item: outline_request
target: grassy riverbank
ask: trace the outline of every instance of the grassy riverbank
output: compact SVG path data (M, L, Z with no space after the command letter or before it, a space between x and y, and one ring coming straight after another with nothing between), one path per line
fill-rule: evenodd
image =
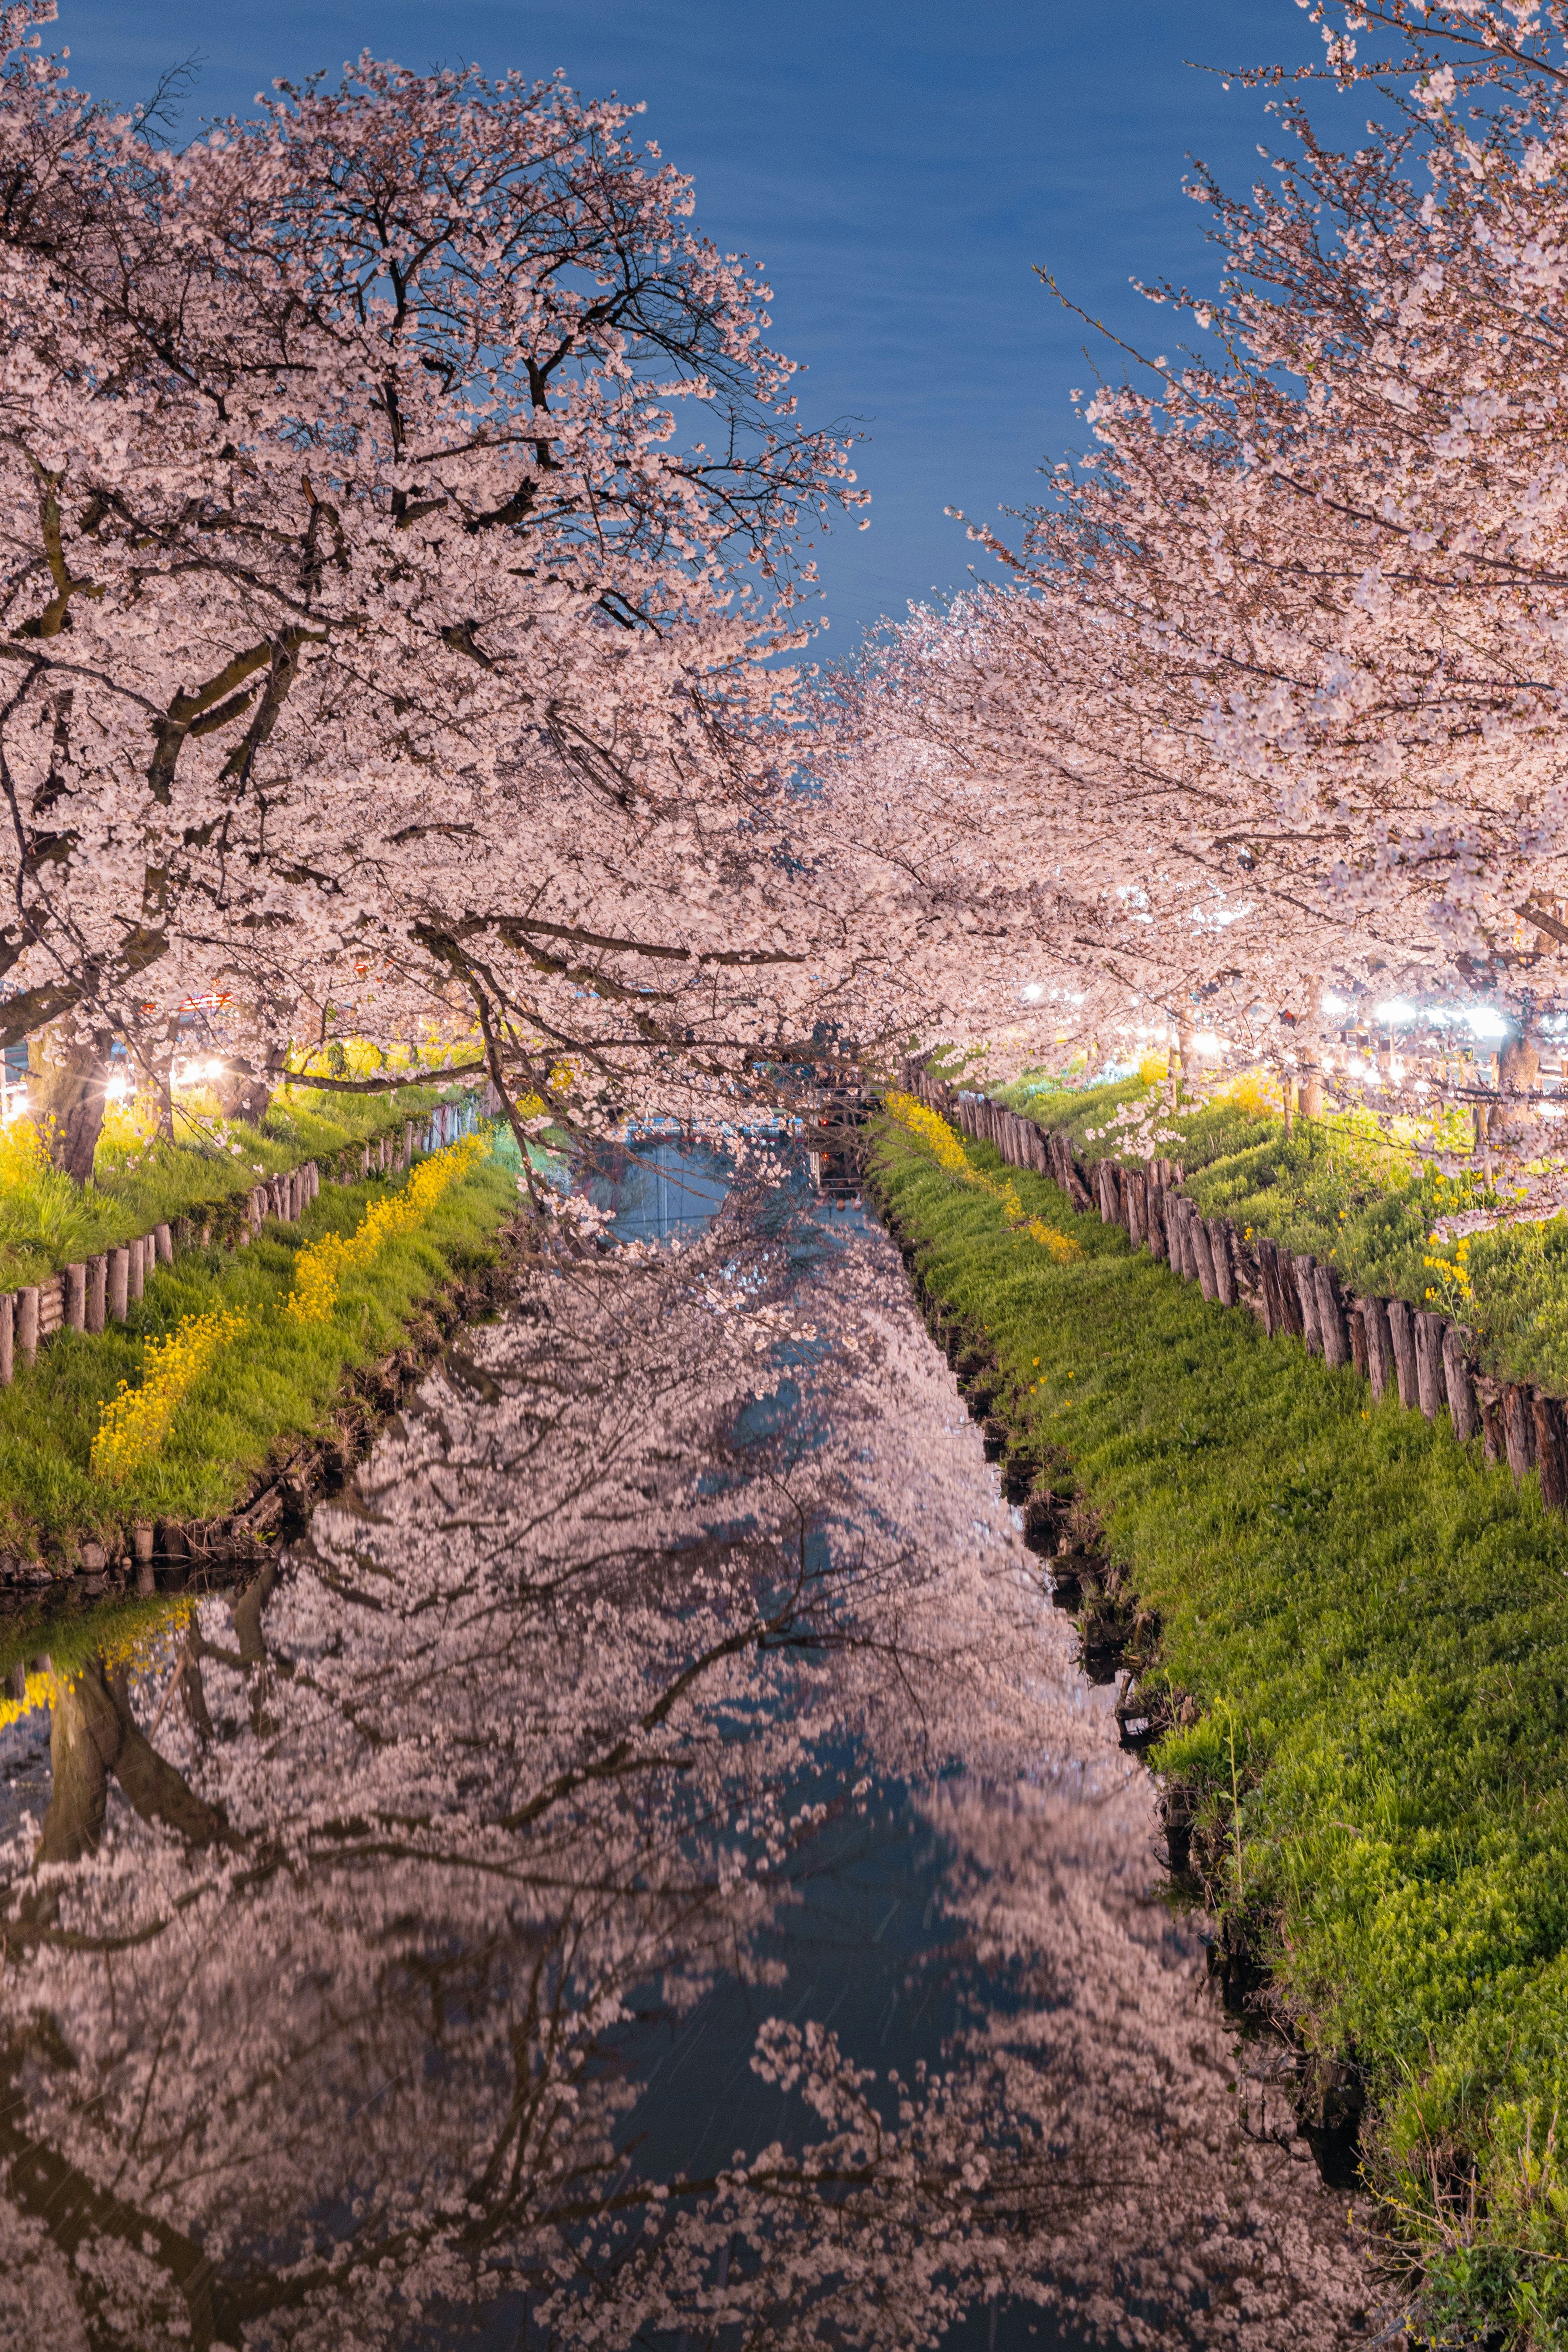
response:
M1348 1288L1438 1307L1475 1332L1477 1357L1488 1371L1568 1396L1568 1220L1500 1224L1458 1242L1446 1223L1476 1210L1495 1217L1510 1202L1468 1155L1469 1130L1458 1114L1435 1114L1435 1123L1398 1118L1386 1133L1359 1108L1294 1122L1288 1138L1277 1105L1251 1079L1166 1107L1164 1081L1152 1087L1134 1079L1085 1089L999 1088L996 1098L1070 1136L1081 1157L1141 1160L1126 1138L1137 1129L1158 1134L1149 1150L1184 1164L1188 1192L1205 1216L1223 1216L1335 1266Z
M340 1154L429 1117L439 1105L468 1099L459 1088L442 1087L437 1083L374 1097L332 1093L304 1084L281 1087L259 1127L223 1119L212 1097L197 1091L179 1100L176 1140L165 1140L157 1130L157 1108L144 1101L110 1107L96 1151L92 1181L79 1186L47 1166L28 1119L20 1116L0 1132L0 1291L40 1282L67 1265L110 1249L180 1216L202 1222L247 1193L259 1178L287 1172L310 1158L330 1169Z
M292 1442L324 1427L346 1374L391 1352L430 1295L463 1271L488 1261L496 1227L517 1207L516 1178L501 1158L488 1150L407 1232L389 1234L368 1263L343 1272L334 1309L323 1321L301 1322L285 1314L300 1248L331 1234L351 1235L374 1204L400 1191L406 1178L325 1186L294 1225L269 1220L247 1248L190 1250L153 1272L127 1321L96 1336L59 1333L0 1395L0 1551L71 1558L80 1538L110 1539L135 1519L213 1519L231 1512L265 1466ZM96 1474L90 1456L103 1407L124 1380L135 1387L142 1377L143 1342L216 1311L245 1319L181 1404L166 1439L118 1481Z
M1011 1178L1026 1211L1079 1242L1082 1257L1063 1265L1009 1223L995 1198L948 1177L901 1129L885 1127L875 1148L879 1177L937 1297L985 1332L1005 1387L995 1406L1026 1451L1059 1456L1161 1632L1156 1681L1195 1704L1196 1720L1165 1736L1154 1761L1198 1792L1198 1841L1217 1901L1265 1955L1279 1995L1308 2047L1356 2059L1372 2103L1364 2145L1368 2180L1389 2222L1420 2257L1434 2312L1501 2328L1511 2346L1568 2347L1568 2180L1558 2108L1568 2049L1568 1523L1543 1514L1533 1475L1521 1489L1479 1454L1287 1340L1267 1340L1246 1312L1219 1308L1095 1218L1077 1216L1055 1186L970 1145L975 1166Z

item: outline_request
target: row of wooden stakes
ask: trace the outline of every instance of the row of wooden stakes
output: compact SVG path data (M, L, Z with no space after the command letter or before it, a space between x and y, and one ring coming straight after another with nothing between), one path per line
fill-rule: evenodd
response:
M958 1093L911 1064L905 1071L906 1089L963 1131L989 1143L1009 1162L1048 1176L1082 1209L1124 1227L1135 1247L1145 1246L1220 1306L1247 1307L1270 1336L1294 1336L1331 1366L1350 1366L1369 1381L1375 1399L1392 1386L1404 1405L1434 1421L1445 1412L1461 1443L1480 1434L1488 1460L1506 1461L1517 1481L1538 1468L1544 1506L1568 1511L1568 1425L1563 1401L1521 1383L1497 1380L1479 1370L1470 1353L1471 1336L1461 1325L1403 1301L1346 1293L1332 1265L1285 1249L1227 1219L1204 1219L1182 1190L1182 1163L1152 1159L1138 1170L1109 1159L1079 1163L1068 1138L984 1097Z

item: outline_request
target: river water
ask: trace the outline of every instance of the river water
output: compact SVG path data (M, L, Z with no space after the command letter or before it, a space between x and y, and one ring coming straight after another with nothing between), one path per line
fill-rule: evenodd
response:
M668 1149L598 1188L618 1243L540 1259L500 1320L462 1337L348 1487L243 1597L178 1605L158 1635L96 1663L0 1741L5 1790L0 2255L10 2341L70 2347L489 2347L498 2352L733 2352L1208 2346L1311 2352L1373 2339L1367 2254L1209 1990L1199 1922L1170 1901L1148 1774L1120 1748L1107 1694L1091 1688L884 1236L762 1172L747 1184Z

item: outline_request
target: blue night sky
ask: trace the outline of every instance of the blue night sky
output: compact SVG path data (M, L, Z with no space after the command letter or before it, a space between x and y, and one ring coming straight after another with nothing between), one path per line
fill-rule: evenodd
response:
M369 49L415 68L470 58L488 72L565 73L580 89L647 101L646 131L696 183L697 221L719 244L756 257L773 284L773 340L806 366L801 407L815 421L852 418L869 437L856 462L873 498L869 532L838 531L820 551L836 654L847 652L859 625L961 581L975 551L942 509L952 504L986 520L1037 495L1036 468L1079 443L1068 391L1092 380L1082 350L1089 336L1032 275L1036 263L1053 268L1086 309L1151 349L1172 331L1129 287L1132 275L1213 285L1216 262L1203 242L1204 212L1180 194L1186 156L1202 156L1232 186L1249 183L1267 129L1262 100L1184 62L1225 67L1313 54L1312 28L1289 0L799 0L784 11L710 0L290 0L221 7L197 0L61 0L58 39L69 45L77 84L126 104L149 94L162 70L196 52L202 67L175 141L195 133L202 115L244 110L274 76L299 77Z

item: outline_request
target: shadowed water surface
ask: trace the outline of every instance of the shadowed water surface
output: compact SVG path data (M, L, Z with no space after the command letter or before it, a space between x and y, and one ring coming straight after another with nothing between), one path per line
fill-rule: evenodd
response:
M1205 1977L1200 1936L1163 1900L1152 1787L1087 1683L886 1242L852 1216L815 1223L784 1188L724 1197L725 1171L708 1160L606 1195L630 1241L532 1264L506 1318L463 1338L347 1490L243 1598L184 1604L138 1654L101 1657L6 1735L1 2263L18 2341L62 2347L583 2347L584 2351L1225 2345L1268 2352L1369 2341L1365 2260L1280 2107L1249 2085Z

